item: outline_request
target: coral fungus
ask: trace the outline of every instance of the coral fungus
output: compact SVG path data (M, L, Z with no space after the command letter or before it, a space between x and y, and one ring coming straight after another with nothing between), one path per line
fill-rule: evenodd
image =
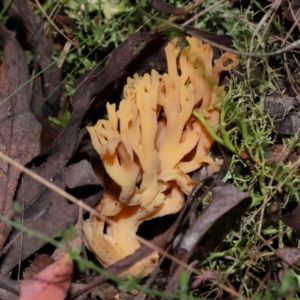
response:
M189 194L195 184L187 174L197 169L204 163L212 166L216 163L207 154L214 141L199 121L192 114L194 109L204 113L207 123L213 126L218 125L220 111L216 106L224 95L224 86L218 86L220 72L235 67L238 61L235 55L227 52L212 64L213 52L210 45L203 45L201 41L192 37L186 37L189 45L181 51L176 45L176 40L172 40L165 49L169 72L161 75L155 70L141 76L135 74L133 78L128 78L123 94L124 98L117 109L115 104L107 104L108 119L99 120L96 125L88 128L94 147L101 157L106 172L112 183L105 185L105 194L96 208L103 215L114 221L117 226L107 224L105 233L104 231L105 223L94 215L84 222L84 232L87 245L104 267L108 266L134 252L140 245L135 235L140 224L150 219L176 213L182 208L184 201L184 194ZM158 260L158 254L155 252L130 268L127 272L135 276L141 275L146 276L152 271ZM123 232L122 227L133 233L132 237Z

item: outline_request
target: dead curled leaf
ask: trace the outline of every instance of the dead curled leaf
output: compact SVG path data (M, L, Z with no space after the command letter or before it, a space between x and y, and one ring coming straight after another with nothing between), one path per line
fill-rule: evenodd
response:
M10 3L8 11L9 15L17 22L20 22L23 26L27 39L33 50L34 56L34 72L35 74L42 70L44 70L42 74L33 81L31 105L33 111L45 116L52 115L59 106L59 100L60 90L59 85L61 81L61 70L56 64L52 64L53 60L52 56L53 40L50 27L45 26L43 19L34 12L34 4L28 0L15 0ZM3 6L10 2L9 0L1 0ZM48 99L46 103L44 103L44 99Z
M290 269L299 267L300 263L300 249L293 247L294 248L288 247L282 247L284 248L279 248L275 250L275 254L281 261L282 269L279 270L277 275L279 280L282 281L284 280L284 274Z
M0 151L24 165L31 161L33 157L37 156L40 151L40 140L41 126L34 116L30 109L30 96L29 85L23 88L0 106ZM0 101L4 100L13 93L23 84L29 80L29 74L27 62L25 55L19 44L15 39L13 33L7 30L4 26L0 24L0 33L2 40L4 56L1 62L0 71ZM0 160L0 214L10 219L13 215L13 199L20 174L19 170L11 166L6 161ZM0 222L0 249L2 248L11 229L8 225Z
M20 283L20 300L30 300L34 299L53 300L51 299L59 300L63 300L66 296L71 284L72 275L73 271L73 262L69 254L67 252L60 260L54 263L39 273L28 280L25 280Z
M219 181L216 181L215 186L211 189L212 195L212 199L209 205L195 221L183 236L179 244L179 248L175 256L181 260L186 262L194 252L195 248L202 238L212 225L224 215L242 202L250 198L249 194L244 192L240 192L237 188L230 184ZM181 268L175 264L171 267L174 270L165 291L168 292L174 292L177 288L179 282L178 279ZM245 203L250 205L250 201Z
M213 197L209 205L197 219L184 236L180 245L181 249L185 249L187 252L192 253L196 245L211 226L216 221L223 215L243 201L250 198L249 194L244 192L240 192L237 188L230 184L226 184L220 181L218 181L216 186L211 189Z
M81 185L99 185L100 183L99 179L98 178L95 174L90 164L87 160L82 160L75 164L73 164L67 168L66 173L66 185L70 188L75 188Z
M292 228L296 230L300 230L300 205L298 205L292 212L282 217L282 221L287 225Z
M285 247L283 248L279 248L275 250L275 255L290 266L295 264L299 265L300 259L300 249L296 248Z
M185 13L185 9L183 8L177 8L174 6L161 0L149 0L149 4L155 9L163 13L178 15Z

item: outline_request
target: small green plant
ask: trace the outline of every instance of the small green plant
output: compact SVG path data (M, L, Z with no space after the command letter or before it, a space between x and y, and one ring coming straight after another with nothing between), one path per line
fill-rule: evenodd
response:
M259 294L255 296L254 300L271 300L281 298L279 299L293 300L300 299L295 295L300 292L300 288L299 281L300 280L299 275L295 274L295 272L291 270L289 270L283 274L283 277L280 283L277 282L273 280L270 281L268 285L269 285L267 290L259 293Z
M227 94L218 105L221 111L220 118L220 123L217 129L208 124L203 113L200 113L195 110L193 113L200 121L212 137L220 144L230 150L233 154L228 173L224 180L232 179L236 186L243 190L247 187L252 197L252 205L255 205L263 200L270 191L268 184L275 179L275 186L285 178L284 189L295 192L295 181L299 182L299 177L288 178L292 171L295 167L295 163L286 162L282 161L274 163L268 158L267 151L274 145L276 136L274 133L274 120L265 112L264 107L265 87L270 85L268 81L264 82L257 90L252 93L247 89L246 80L239 83L233 77L229 85ZM249 168L249 172L245 175L235 174L237 163ZM290 139L283 139L284 144L290 144ZM297 200L300 193L296 193ZM255 188L259 185L259 189Z
M49 120L54 123L63 127L65 127L67 124L71 116L71 112L70 111L66 109L63 114L61 118L56 118L49 116Z
M194 111L194 115L198 118L213 138L219 143L235 154L229 170L231 177L237 177L234 173L234 165L238 162L248 165L251 169L251 175L239 179L235 178L235 183L246 183L252 185L258 181L261 195L257 197L253 191L252 193L254 206L266 194L265 181L266 177L272 178L272 168L268 163L265 154L267 148L274 144L272 133L274 129L272 119L263 111L263 97L259 96L259 101L254 102L251 93L246 91L243 83L238 83L233 79L230 83L228 92L224 99L220 103L219 107L221 111L219 129L218 127L219 134L216 133L216 129L209 125L206 121L203 113Z

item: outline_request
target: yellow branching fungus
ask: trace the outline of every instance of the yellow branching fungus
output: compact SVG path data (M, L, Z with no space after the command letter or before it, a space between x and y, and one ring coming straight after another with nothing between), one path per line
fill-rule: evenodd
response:
M224 87L218 85L220 71L232 69L239 63L236 56L230 53L224 54L212 64L213 52L210 45L203 45L201 41L195 38L187 37L189 45L180 52L180 48L176 46L176 40L172 40L165 49L168 68L168 73L161 75L155 70L142 76L135 74L133 78L128 78L127 84L124 88L124 98L120 103L117 111L115 104L107 104L108 119L99 120L95 126L88 128L94 147L99 154L112 184L105 184L105 194L96 208L120 226L105 226L103 221L93 215L85 221L83 228L87 246L94 253L101 264L106 267L134 252L140 245L134 234L142 222L158 217L176 213L182 208L184 201L184 194L190 194L194 184L188 174L206 163L215 171L221 162L214 162L207 154L214 141L201 124L192 114L193 108L202 111L210 125L218 125L220 111L215 106L225 94ZM138 262L123 274L129 273L135 276L141 275L146 276L153 270L158 260L158 254L155 252L148 257ZM122 228L133 233L130 237Z

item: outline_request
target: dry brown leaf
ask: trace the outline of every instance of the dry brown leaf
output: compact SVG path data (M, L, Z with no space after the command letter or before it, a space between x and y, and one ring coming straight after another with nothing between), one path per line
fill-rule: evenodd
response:
M27 85L15 94L9 99L0 105L0 151L24 165L30 161L40 153L40 142L41 126L34 116L30 109L30 95L29 86ZM3 57L0 68L0 101L4 100L13 93L23 84L29 80L29 74L27 62L24 52L14 37L14 34L1 25L0 28L0 35L2 39L3 47ZM17 168L13 167L5 161L0 160L0 214L9 219L13 217L13 199L18 182L20 172ZM2 248L10 232L11 227L4 223L0 223L0 249Z
M300 205L298 205L291 213L287 215L282 217L282 221L287 225L292 228L296 230L300 230Z

